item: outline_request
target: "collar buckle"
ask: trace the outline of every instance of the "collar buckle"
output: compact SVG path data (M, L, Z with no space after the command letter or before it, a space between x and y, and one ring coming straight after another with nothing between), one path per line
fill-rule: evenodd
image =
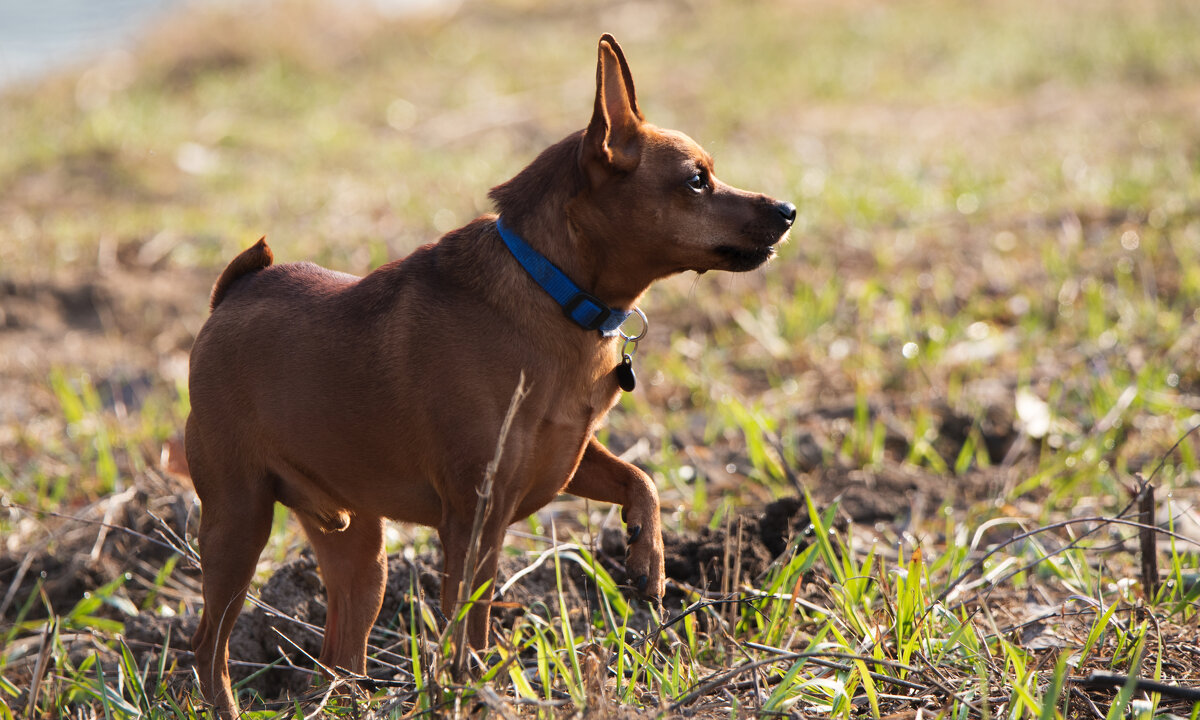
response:
M605 324L613 314L613 310L597 297L585 291L580 290L562 306L563 311L565 316L586 330L602 330Z

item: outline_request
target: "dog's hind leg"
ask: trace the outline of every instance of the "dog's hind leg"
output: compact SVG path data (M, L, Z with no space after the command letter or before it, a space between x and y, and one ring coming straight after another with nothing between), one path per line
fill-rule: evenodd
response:
M239 710L231 688L228 666L228 648L230 635L243 604L260 554L267 541L271 527L273 499L266 484L255 478L246 478L250 482L232 481L240 475L222 472L212 466L205 455L193 449L193 434L188 437L188 457L193 479L202 503L202 514L199 532L199 546L202 568L204 606L200 623L191 641L202 691L206 699L216 705L222 720L239 717Z
M319 660L326 667L332 670L337 668L364 675L368 636L382 605L387 574L387 561L384 546L382 517L354 514L345 529L331 531L315 520L300 513L300 519L305 531L315 550L327 593L327 608L324 640Z

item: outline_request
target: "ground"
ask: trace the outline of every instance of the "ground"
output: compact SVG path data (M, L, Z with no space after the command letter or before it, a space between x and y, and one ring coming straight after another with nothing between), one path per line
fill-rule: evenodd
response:
M714 153L722 179L797 202L797 226L775 262L750 275L685 275L658 284L643 304L652 326L636 357L640 382L611 415L601 439L653 475L662 492L670 578L662 616L624 604L620 518L610 508L564 497L512 531L502 566L494 676L460 686L445 675L437 608L439 548L427 530L391 526L389 592L373 641L367 716L419 712L617 716L884 716L1197 717L1200 681L1199 464L1200 314L1200 14L1187 2L1144 0L1133 3L581 3L569 10L512 1L472 4L429 16L384 17L318 3L266 3L250 11L200 10L163 22L137 47L0 95L0 170L0 710L36 715L190 717L198 707L187 641L200 609L193 541L199 510L178 461L186 401L187 356L221 266L264 233L281 261L310 260L361 275L489 209L485 192L590 117L595 38L609 30L624 44L648 118L687 131ZM309 691L324 608L319 575L294 524L281 511L231 650L239 678L286 659L247 682L242 700L287 714L298 696L311 713L327 685ZM1140 514L1139 490L1150 485L1156 499Z

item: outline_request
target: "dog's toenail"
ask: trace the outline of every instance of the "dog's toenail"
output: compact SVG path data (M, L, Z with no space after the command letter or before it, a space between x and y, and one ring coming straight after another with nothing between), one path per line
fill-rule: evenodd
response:
M627 544L633 544L637 540L640 535L641 529L641 525L631 526L628 530L628 537Z

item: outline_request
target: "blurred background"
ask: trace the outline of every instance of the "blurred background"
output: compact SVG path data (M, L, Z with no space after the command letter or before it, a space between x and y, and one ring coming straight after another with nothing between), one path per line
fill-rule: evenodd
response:
M6 84L25 78L34 78L51 70L86 61L107 49L131 43L147 21L183 4L177 0L107 0L103 2L87 2L83 0L52 0L38 3L7 2L0 6L0 83Z
M49 71L83 63L109 50L132 47L148 26L189 5L223 5L234 12L239 2L234 0L102 0L49 0L37 3L7 2L0 5L0 84L35 78ZM446 9L459 3L454 0L373 0L374 9L393 15L414 13L434 8Z

